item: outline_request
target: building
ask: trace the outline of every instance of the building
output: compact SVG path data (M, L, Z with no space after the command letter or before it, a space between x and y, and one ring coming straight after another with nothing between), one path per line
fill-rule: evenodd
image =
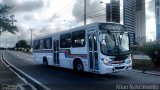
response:
M122 24L124 24L129 33L130 39L130 45L136 44L136 41L138 44L141 40L141 42L146 41L146 23L145 6L145 0L111 0L111 3L107 4L106 7L106 21L118 22L118 23L122 22ZM121 14L122 11L122 16Z
M142 42L146 42L146 21L145 6L145 0L123 0L124 16L124 25L125 25L127 30L129 31L130 39L130 43L131 45L136 44L138 44Z
M135 18L136 14L136 6L135 8L136 4L136 1L134 0L123 0L123 15L124 19L123 17L123 22L125 26L129 33L130 39L130 43L132 46L135 42L136 34L135 36L136 32L135 34L136 26L136 16Z
M156 22L156 40L160 40L160 0L155 0L155 7L156 11L155 9Z
M140 43L141 42L146 42L147 35L146 37L147 33L146 35L146 21L145 6L145 0L136 0L136 30L135 31L136 35L135 33L136 37L136 42Z
M106 21L109 22L115 22L120 23L120 0L110 0L112 1L108 4L106 4Z

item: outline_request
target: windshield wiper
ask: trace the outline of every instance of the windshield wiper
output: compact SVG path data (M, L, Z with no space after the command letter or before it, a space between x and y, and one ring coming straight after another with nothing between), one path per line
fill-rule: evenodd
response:
M123 38L124 32L124 31L123 31L119 34L122 35ZM120 36L119 37L119 41L121 45L122 37L120 40Z
M115 48L115 50L117 50L117 47L118 47L118 54L120 54L119 42L118 42L118 38L114 34L112 34L112 32L110 32L109 30L107 30L108 35L111 37L115 44L115 47L114 48ZM117 43L116 40L117 40ZM117 46L118 45L118 46Z
M113 41L115 41L114 37L110 31L108 29L107 31L108 35L112 38Z
M119 48L117 48L118 50L118 54L120 54L120 44L119 46L120 41L118 40L119 38L118 33L115 37L114 35L115 41L115 46ZM117 43L116 41L117 39Z

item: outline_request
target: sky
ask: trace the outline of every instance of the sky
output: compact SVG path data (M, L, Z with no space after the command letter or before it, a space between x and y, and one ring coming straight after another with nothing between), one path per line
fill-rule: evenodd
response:
M2 33L2 35L0 35L0 46L6 47L10 47L14 46L17 41L21 39L24 39L29 41L31 36L31 29L33 34L33 38L45 35L51 33L56 32L83 25L83 7L84 3L83 0L0 0L0 3L9 5L14 7L10 10L10 14L14 14L17 21L18 22L14 24L18 27L19 31L14 35L7 32ZM109 4L109 0L87 0L87 23L95 22L96 21L100 21L105 22L105 4L103 3L99 3L102 1ZM148 29L147 33L152 33L152 35L149 35L148 39L154 39L155 37L154 38L155 32L154 34L155 29L154 16L154 8L152 8L154 3L147 3L146 6L146 17L147 21L146 24L149 24L149 28L153 28L152 29ZM146 2L150 1L151 0L146 0Z
M146 0L146 5L145 3L146 7L145 5L146 9L145 7L146 11L146 31L147 41L152 41L156 40L156 28L155 13L155 0Z

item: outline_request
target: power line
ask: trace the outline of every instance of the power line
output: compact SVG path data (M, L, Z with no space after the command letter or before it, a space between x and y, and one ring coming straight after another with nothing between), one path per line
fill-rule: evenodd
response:
M90 15L86 15L86 19L90 18L94 18L99 17L103 15L106 15L104 14L100 14L92 15L94 14L101 11L105 10L105 8L102 9L98 10L97 10L90 12L86 13L88 14L92 14ZM82 19L84 18L83 14L82 16L78 17L75 19L71 20L72 22L77 21L75 22L84 21ZM147 4L151 2L153 2L153 0L152 1L144 2L139 4L133 5L137 7L138 7L138 6L143 4ZM66 27L66 24L63 26ZM81 6L79 5L78 5L79 7ZM76 8L77 8L77 7L76 6ZM62 12L62 11L61 10L61 12ZM78 18L80 19L77 19ZM56 26L56 28L57 28L57 27Z
M74 3L75 2L70 1L72 2L70 2L64 7L60 9L57 13L57 15L61 14L63 11L73 5L70 5ZM52 18L51 17L49 21L51 21L55 19L55 17Z

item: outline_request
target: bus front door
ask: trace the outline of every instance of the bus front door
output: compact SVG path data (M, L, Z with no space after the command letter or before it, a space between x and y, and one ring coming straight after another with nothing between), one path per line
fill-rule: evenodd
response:
M53 59L54 65L59 65L60 64L59 61L59 40L53 40Z
M88 54L89 58L88 56L89 60L89 65L90 71L98 71L99 70L98 57L98 53L97 40L97 33L96 32L94 33L88 33Z

